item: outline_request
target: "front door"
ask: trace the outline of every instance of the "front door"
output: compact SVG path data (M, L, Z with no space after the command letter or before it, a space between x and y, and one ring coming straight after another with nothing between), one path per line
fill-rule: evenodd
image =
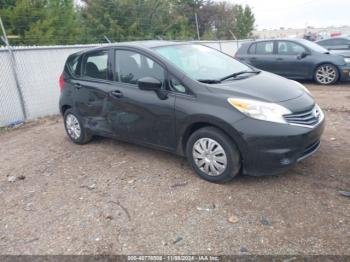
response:
M174 112L175 100L175 96L169 92L166 96L162 96L154 91L139 90L137 83L138 79L145 77L153 77L161 81L163 84L164 93L167 93L166 88L166 71L163 66L143 54L129 50L116 50L114 57L114 67L115 83L113 89L109 94L107 105L107 120L110 124L114 134L116 137L125 138L140 143L159 146L165 149L173 150L176 148L175 127L175 116Z
M313 67L313 63L312 59L310 55L303 57L300 55L303 53L308 53L308 51L302 46L294 42L288 41L277 41L277 47L275 59L276 69L276 73L283 76L291 78L306 78L312 74Z

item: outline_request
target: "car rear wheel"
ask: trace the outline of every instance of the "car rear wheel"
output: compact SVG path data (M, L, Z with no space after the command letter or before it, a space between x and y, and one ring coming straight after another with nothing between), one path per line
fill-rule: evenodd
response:
M202 178L211 182L225 182L234 178L240 172L240 155L236 146L228 136L219 129L212 127L206 127L198 130L191 135L187 143L186 150L187 158L195 172Z
M334 65L330 64L322 64L324 65L320 65L315 71L315 75L314 76L315 80L318 84L325 85L330 85L335 83L338 81L339 75L338 70Z
M77 144L84 144L88 143L91 139L92 137L89 131L83 126L82 122L78 116L74 112L72 109L69 109L65 111L64 116L64 123L66 132L71 141Z

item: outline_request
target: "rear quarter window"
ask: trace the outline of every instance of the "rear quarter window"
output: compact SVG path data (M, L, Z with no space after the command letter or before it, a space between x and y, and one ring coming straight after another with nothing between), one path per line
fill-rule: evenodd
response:
M69 70L72 75L76 76L80 76L81 74L81 56L77 56L70 58L67 63L68 70Z
M256 52L256 44L255 43L251 45L250 46L248 50L248 54L255 54Z

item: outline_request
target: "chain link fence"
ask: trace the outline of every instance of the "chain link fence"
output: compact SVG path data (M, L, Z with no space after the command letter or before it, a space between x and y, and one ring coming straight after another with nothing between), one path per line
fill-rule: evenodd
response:
M59 94L58 81L59 77L63 70L64 64L69 55L80 50L93 47L92 45L86 45L82 46L65 46L43 47L24 47L12 48L12 52L14 57L14 63L12 63L10 54L7 48L0 48L0 59L1 63L0 68L0 127L11 125L27 120L35 119L40 117L57 114L59 112L58 107ZM24 104L24 108L27 118L26 120L22 111L19 91L22 95ZM15 73L19 81L16 83Z
M63 70L64 64L69 55L84 49L93 47L96 45L75 45L73 46L28 47L20 47L12 48L12 52L14 57L14 63L12 63L10 54L8 48L0 48L0 127L11 125L27 120L30 120L45 116L54 115L59 113L58 105L59 95L58 79ZM233 56L241 44L247 41L201 41L202 44L215 48ZM20 94L23 96L24 108L27 119L25 119L21 106ZM16 82L15 73L17 76L18 82Z

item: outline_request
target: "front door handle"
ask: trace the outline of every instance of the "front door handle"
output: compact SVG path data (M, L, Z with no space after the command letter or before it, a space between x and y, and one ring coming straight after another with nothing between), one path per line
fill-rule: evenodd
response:
M279 61L283 61L283 58L278 58L275 60Z
M251 60L252 61L256 61L258 59L256 57L252 57Z
M112 97L117 98L122 98L123 97L123 93L121 91L117 90L113 91L111 91L110 94Z

